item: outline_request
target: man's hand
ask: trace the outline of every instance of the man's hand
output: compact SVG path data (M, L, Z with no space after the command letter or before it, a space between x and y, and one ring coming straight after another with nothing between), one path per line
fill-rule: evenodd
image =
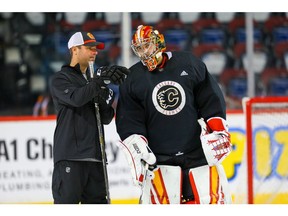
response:
M97 71L98 76L103 80L105 84L109 84L111 83L117 85L119 85L123 83L127 77L130 72L130 70L125 67L121 66L114 65L112 66L106 66L100 67Z
M98 91L97 95L94 99L95 104L96 103L103 104L110 106L111 106L114 100L115 96L113 90L107 87L103 87L103 85L99 91Z

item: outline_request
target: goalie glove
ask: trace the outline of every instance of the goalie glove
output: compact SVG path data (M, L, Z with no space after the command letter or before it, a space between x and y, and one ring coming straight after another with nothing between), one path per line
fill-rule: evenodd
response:
M217 118L211 118L207 120L208 127L206 124L203 118L197 120L201 127L201 132L200 137L202 145L202 148L209 166L214 166L221 163L231 152L232 151L232 147L230 139L230 135L228 132L228 128L224 119L216 117ZM212 130L210 134L209 132Z
M142 186L142 185L146 178L153 179L153 172L149 170L147 164L152 166L156 164L156 158L155 156L149 147L146 139L143 135L134 134L126 138L123 142L119 141L118 145L122 150L123 151L131 171L133 181L134 185L138 186Z

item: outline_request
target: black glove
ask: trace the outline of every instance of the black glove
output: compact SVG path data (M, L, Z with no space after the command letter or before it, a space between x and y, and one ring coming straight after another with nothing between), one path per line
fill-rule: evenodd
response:
M94 103L96 103L107 106L111 106L114 100L115 96L113 90L109 88L105 87L101 87L101 88L98 92L95 98L94 99Z
M130 72L130 70L125 67L114 65L112 66L105 66L101 67L97 70L97 74L100 74L100 78L104 80L104 83L108 84L112 83L113 84L118 85L122 84L125 80L127 76Z
M93 82L95 84L97 92L98 91L100 91L102 87L103 88L104 88L108 85L104 83L104 80L97 76L93 78L92 77L91 82Z

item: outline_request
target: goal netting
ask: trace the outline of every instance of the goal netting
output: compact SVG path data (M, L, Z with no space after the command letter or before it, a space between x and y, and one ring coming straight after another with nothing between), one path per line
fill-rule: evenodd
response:
M247 202L250 203L268 204L275 203L288 203L288 97L259 97L257 98L249 98L243 99L243 105L246 121L246 140L247 172Z

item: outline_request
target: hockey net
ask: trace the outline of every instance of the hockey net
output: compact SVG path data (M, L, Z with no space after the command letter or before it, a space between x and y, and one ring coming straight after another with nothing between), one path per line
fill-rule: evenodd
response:
M249 204L256 203L262 204L281 203L288 203L288 97L261 97L257 98L250 98L243 99L243 105L246 121L246 135L247 147L246 151L247 155L247 192L248 196L247 201Z

